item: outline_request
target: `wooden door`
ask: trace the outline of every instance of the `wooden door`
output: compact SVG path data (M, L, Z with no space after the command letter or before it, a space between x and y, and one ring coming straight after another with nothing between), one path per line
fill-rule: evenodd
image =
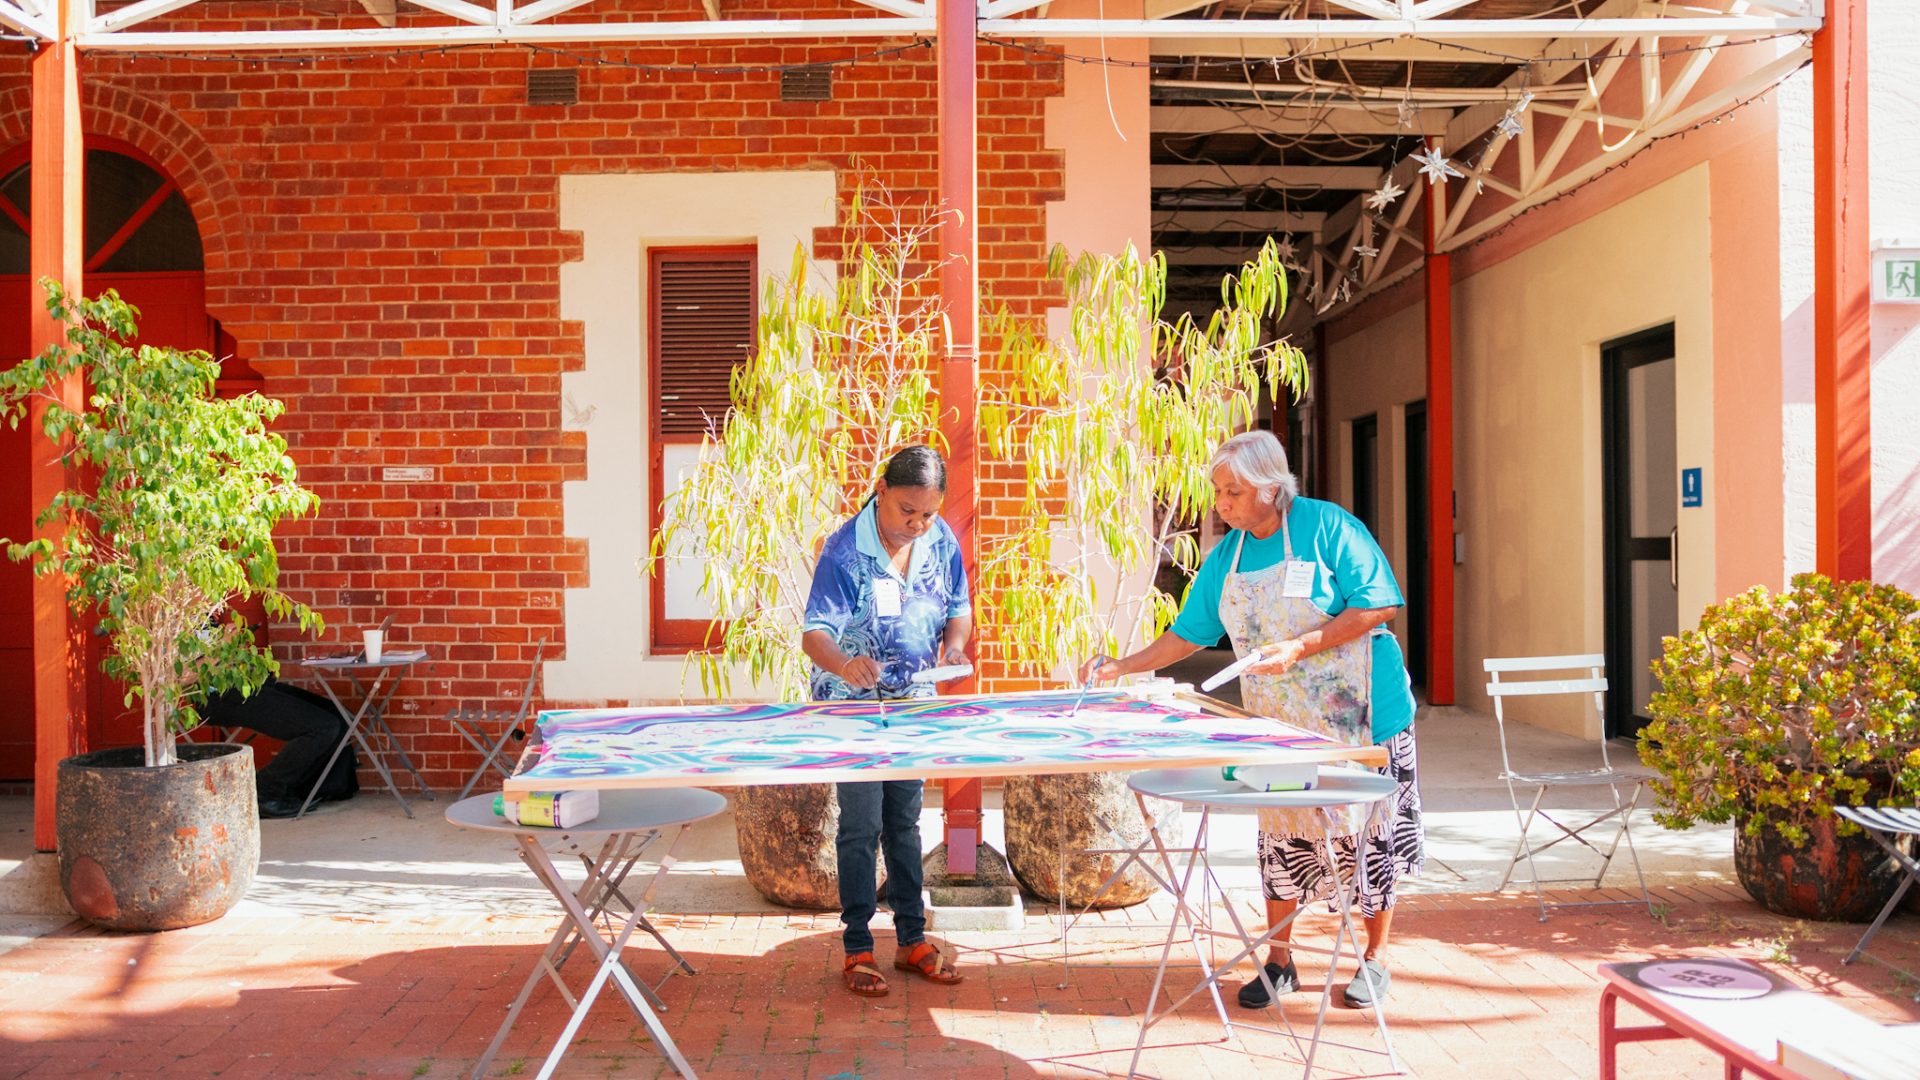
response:
M189 208L172 182L151 162L129 148L90 141L87 155L86 232L89 253L82 287L91 295L112 287L141 312L139 343L213 351L219 331L205 311L205 281L199 236ZM34 721L31 571L0 557L0 716L0 780L30 779L33 773ZM31 349L26 314L45 299L31 285L26 266L30 199L25 148L0 155L0 310L21 315L0 319L0 365L19 361ZM124 706L125 689L99 673L105 639L89 636L89 746L100 747L140 742L138 713ZM31 535L32 518L27 430L0 428L0 536L17 539Z

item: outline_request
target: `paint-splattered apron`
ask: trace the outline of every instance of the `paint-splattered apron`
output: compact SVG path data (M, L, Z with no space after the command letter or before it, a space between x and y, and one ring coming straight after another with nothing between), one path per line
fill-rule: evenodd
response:
M1284 676L1244 674L1240 681L1244 709L1353 746L1372 746L1371 715L1372 642L1367 634L1301 660ZM1220 618L1238 655L1316 630L1332 618L1308 596L1286 597L1284 583L1287 565L1295 560L1285 512L1280 523L1285 561L1265 569L1244 574L1238 569L1246 535L1242 534L1221 589ZM1322 838L1327 822L1321 810L1261 810L1259 816L1260 831L1274 836ZM1356 806L1335 816L1337 824L1344 816L1344 826L1333 835L1355 836L1364 826L1368 808ZM1325 571L1316 564L1315 575Z

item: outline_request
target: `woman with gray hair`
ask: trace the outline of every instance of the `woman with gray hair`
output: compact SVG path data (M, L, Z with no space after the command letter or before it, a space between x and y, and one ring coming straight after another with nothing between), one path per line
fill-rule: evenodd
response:
M1423 837L1415 772L1414 703L1400 646L1385 625L1405 603L1382 551L1361 521L1335 504L1300 496L1280 441L1269 431L1253 431L1230 438L1216 451L1211 470L1216 510L1231 530L1204 560L1171 629L1144 648L1119 660L1087 662L1081 678L1105 681L1170 665L1226 634L1241 657L1256 650L1266 658L1244 672L1240 684L1246 709L1354 745L1380 744L1389 752L1385 772L1399 780L1384 819L1367 828L1365 813L1354 814L1334 836L1342 880L1351 880L1356 849L1365 831L1367 877L1358 890L1367 931L1363 967L1342 997L1348 1007L1373 1006L1390 982L1384 958L1398 878L1421 868ZM1323 822L1314 811L1262 811L1258 854L1270 925L1281 925L1300 904L1329 897L1334 868L1327 864ZM1239 988L1242 1007L1263 1008L1271 1004L1268 982L1281 994L1298 988L1299 976L1290 956L1290 929L1281 932L1270 947L1264 974Z

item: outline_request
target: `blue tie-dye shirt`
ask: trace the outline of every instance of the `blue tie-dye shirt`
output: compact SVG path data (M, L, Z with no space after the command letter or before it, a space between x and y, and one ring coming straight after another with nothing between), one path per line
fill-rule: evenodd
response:
M908 682L914 672L937 666L947 621L971 614L967 580L957 539L948 525L936 516L931 528L912 543L908 572L903 576L895 569L880 543L872 500L828 538L821 552L808 601L802 633L824 629L848 657L872 657L883 667L877 695L887 698L932 696L935 686ZM858 689L815 665L811 672L810 691L814 700L840 700L876 697L875 689ZM898 616L880 616L876 609L874 581L890 577L900 589L901 605Z

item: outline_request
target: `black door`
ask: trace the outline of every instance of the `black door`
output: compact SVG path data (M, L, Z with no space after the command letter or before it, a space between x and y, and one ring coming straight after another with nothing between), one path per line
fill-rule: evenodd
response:
M1648 705L1655 686L1650 665L1661 653L1663 638L1678 633L1678 482L1674 342L1671 324L1612 342L1603 347L1603 397L1607 659L1607 735L1633 737L1648 721Z
M1349 509L1378 540L1378 462L1377 458L1378 428L1376 415L1370 414L1353 421L1351 426L1352 494L1353 505Z
M1406 596L1408 603L1408 665L1412 683L1423 688L1427 677L1430 561L1428 503L1428 429L1425 401L1418 401L1407 406L1405 414L1405 511L1407 546Z

